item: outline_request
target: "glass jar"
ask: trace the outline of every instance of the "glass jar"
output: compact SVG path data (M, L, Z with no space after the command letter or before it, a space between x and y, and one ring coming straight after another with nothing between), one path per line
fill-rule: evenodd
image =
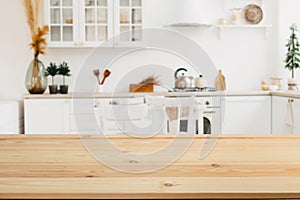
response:
M231 15L231 23L234 24L239 24L240 20L240 17L241 13L240 15L241 9L242 8L232 8L231 11L232 12Z

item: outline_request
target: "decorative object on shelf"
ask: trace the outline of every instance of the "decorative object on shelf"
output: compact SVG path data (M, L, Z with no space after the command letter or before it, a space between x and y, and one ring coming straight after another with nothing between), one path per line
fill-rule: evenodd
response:
M269 86L266 80L262 80L261 83L261 89L264 91L268 91L269 90Z
M278 86L276 85L270 85L269 88L270 91L277 91L278 90Z
M222 91L226 90L226 82L225 77L222 73L222 70L220 69L216 78L216 90L218 91Z
M65 81L65 77L70 77L71 75L70 71L70 67L69 67L68 63L64 62L61 64L60 65L58 69L58 74L63 76L63 85L60 85L60 93L63 94L68 94L68 85L66 85Z
M297 91L298 89L298 85L295 79L289 78L288 81L288 90Z
M33 59L28 68L26 74L25 80L25 84L27 91L31 94L43 94L47 88L47 84L48 84L47 78L45 75L45 68L43 64L40 60L36 59Z
M231 20L231 24L239 24L240 20L241 12L240 14L241 8L232 8L231 10L232 14L231 12L231 18L230 16Z
M159 85L157 86L161 85L161 81L159 80L159 76L157 75L154 75L147 77L140 82L139 84L146 84Z
M127 14L123 11L121 11L120 14L120 23L123 24L128 23L127 16Z
M140 93L146 92L144 93L149 92L153 92L154 90L154 85L152 84L130 84L130 86L129 91L133 93L142 92Z
M271 77L271 85L276 85L277 86L277 90L280 90L282 86L281 82L282 78L276 77Z
M45 36L49 31L49 26L45 25L40 28L38 19L40 7L40 0L23 0L24 7L28 25L30 29L32 42L30 43L30 47L34 52L34 58L27 70L25 81L26 88L30 94L42 94L45 92L48 83L47 78L45 75L45 68L42 62L38 58L39 54L43 55L46 54L46 48L47 44Z
M292 76L290 80L288 81L289 87L289 89L293 90L297 88L297 84L296 80L293 80L295 75L295 69L300 68L300 52L299 48L300 46L297 35L298 29L297 31L297 27L294 23L290 28L291 33L287 45L286 43L287 50L285 62L285 68L291 71L292 72Z
M67 24L73 24L73 19L71 18L67 18L66 21Z
M219 18L218 21L218 25L226 25L227 23L226 19L224 18Z
M46 76L51 76L52 80L52 85L49 85L49 93L52 94L57 94L58 90L58 86L55 83L54 78L58 73L58 68L56 64L51 62L49 66L46 69Z
M247 22L251 24L257 24L261 22L263 18L263 12L260 6L254 4L250 4L246 6L243 11L244 15L244 17L246 21Z
M93 0L91 0L85 5L88 6L94 6L95 5Z
M56 1L56 2L51 5L55 6L59 6L60 4L59 0Z
M154 92L154 85L160 86L161 85L161 81L159 80L159 76L157 75L152 75L147 77L137 84L130 84L130 86L129 91L134 93L135 92Z

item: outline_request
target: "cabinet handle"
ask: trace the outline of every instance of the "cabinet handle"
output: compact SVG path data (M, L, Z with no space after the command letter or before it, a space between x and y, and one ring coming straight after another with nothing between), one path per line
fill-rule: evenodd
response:
M119 103L116 101L111 101L110 100L109 105L117 105Z
M293 103L294 101L294 99L288 99L288 103Z

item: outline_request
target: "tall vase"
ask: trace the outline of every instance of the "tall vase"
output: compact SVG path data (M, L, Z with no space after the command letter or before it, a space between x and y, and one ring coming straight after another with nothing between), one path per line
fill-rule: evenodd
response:
M43 94L45 91L47 87L48 81L47 77L45 75L45 68L42 62L36 58L35 58L30 64L27 71L25 80L25 84L26 88L30 94Z

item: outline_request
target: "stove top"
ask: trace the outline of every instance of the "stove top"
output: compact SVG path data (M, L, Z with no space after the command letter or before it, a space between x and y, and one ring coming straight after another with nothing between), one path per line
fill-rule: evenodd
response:
M174 89L169 92L215 92L216 90L215 88L211 87L207 87L203 88L187 88L183 89L177 88L172 88Z

